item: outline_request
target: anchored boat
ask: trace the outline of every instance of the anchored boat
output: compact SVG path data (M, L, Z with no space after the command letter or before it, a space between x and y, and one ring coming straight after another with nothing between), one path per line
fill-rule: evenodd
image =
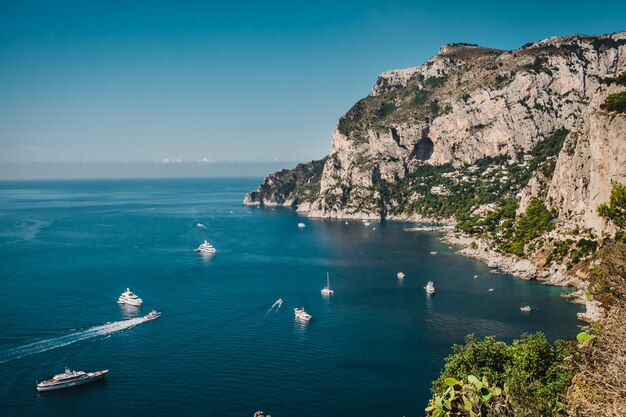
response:
M312 317L310 314L306 313L303 307L301 308L294 308L295 318L299 320L307 321L308 323Z
M199 247L194 250L195 252L211 254L215 254L217 251L206 239Z
M120 304L124 304L137 307L141 306L143 302L141 298L140 298L135 294L128 288L127 288L125 292L122 293L118 299L117 303Z
M105 375L110 371L108 370L104 370L93 372L75 371L65 367L65 372L54 376L53 378L37 383L37 391L49 391L69 388L103 379Z

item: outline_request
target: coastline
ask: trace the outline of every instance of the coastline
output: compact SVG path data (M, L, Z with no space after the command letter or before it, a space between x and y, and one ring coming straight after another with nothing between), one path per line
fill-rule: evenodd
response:
M456 254L481 261L489 267L503 272L524 280L531 280L535 279L541 283L547 285L566 287L575 287L575 291L562 297L573 303L585 306L585 312L576 314L579 320L589 323L600 320L604 315L604 309L597 300L587 300L587 283L579 278L566 273L564 266L560 265L545 269L539 268L527 259L523 259L513 255L505 255L494 251L489 241L484 239L476 239L462 232L455 230L448 230L440 237L441 241L460 248ZM470 246L473 242L478 246L474 249Z

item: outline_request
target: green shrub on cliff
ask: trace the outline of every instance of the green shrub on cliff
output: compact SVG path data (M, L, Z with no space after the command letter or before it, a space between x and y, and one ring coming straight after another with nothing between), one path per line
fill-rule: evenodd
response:
M610 196L609 204L600 204L597 209L599 215L604 218L611 221L620 231L624 231L626 228L626 186L617 182L614 182Z
M558 340L552 345L542 333L524 335L509 345L492 337L486 337L482 340L473 335L467 336L463 345L455 345L453 349L454 353L447 358L441 375L433 384L432 391L435 399L443 396L449 386L450 378L457 380L469 379L471 375L480 375L485 377L492 386L503 387L504 396L493 398L497 403L490 403L483 416L543 416L547 417L555 415L562 407L561 398L569 384L574 372L566 359L574 353L569 343Z
M554 228L553 220L557 217L557 212L553 210L548 210L540 199L533 199L523 215L519 216L511 229L506 230L501 247L504 251L520 256L524 256L525 252L525 246L532 240L548 232Z
M626 113L626 90L618 93L611 94L606 98L604 103L600 105L601 108L608 111L613 111L621 113Z

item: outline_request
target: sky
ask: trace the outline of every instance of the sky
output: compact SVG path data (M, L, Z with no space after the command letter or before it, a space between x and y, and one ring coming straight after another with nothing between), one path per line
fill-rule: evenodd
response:
M306 161L323 157L329 150L331 134L340 116L369 92L378 74L385 70L419 65L437 52L444 43L465 42L503 49L515 49L526 43L549 37L578 33L601 34L626 30L626 2L592 2L380 1L202 1L76 1L41 2L0 0L0 178L19 177L29 163L48 167L73 165L70 176L79 178L85 165L108 167L112 164L156 164L160 166L207 166L214 163L269 163Z

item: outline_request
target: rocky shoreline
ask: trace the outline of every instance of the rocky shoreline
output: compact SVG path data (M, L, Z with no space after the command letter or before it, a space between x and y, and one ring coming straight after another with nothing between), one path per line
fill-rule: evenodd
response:
M525 280L537 279L541 283L548 285L576 288L576 291L562 297L576 304L584 305L586 311L577 315L580 320L589 323L596 321L603 317L605 311L597 300L588 300L586 296L587 292L587 285L584 281L565 272L566 268L561 265L556 265L548 269L540 269L529 260L510 255L501 254L492 249L493 244L486 239L477 239L456 230L448 230L440 238L443 242L461 248L455 253L482 261L490 267ZM476 243L476 247L472 248L472 243Z

